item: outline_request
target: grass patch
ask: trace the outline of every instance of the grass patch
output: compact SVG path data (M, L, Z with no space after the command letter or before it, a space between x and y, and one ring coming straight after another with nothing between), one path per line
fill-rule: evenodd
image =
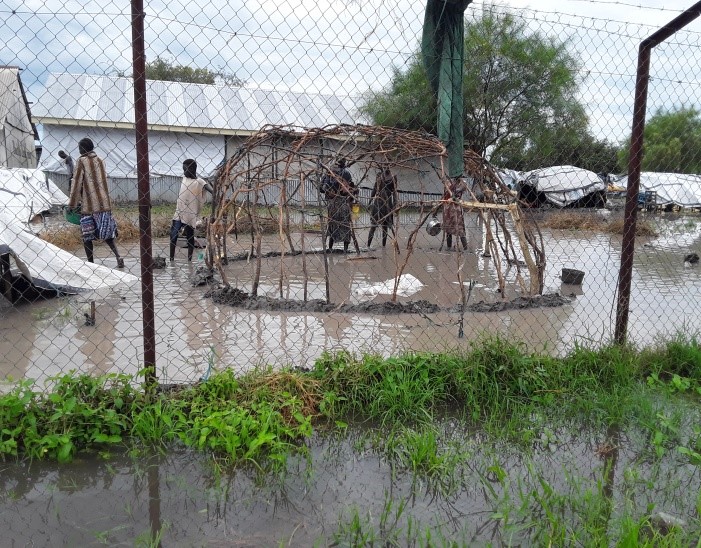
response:
M444 453L431 424L448 411L460 417L471 428L478 428L497 438L531 444L540 421L554 417L602 426L634 420L664 434L674 429L674 420L660 416L655 407L642 405L644 391L693 397L701 396L701 351L697 339L679 337L655 347L637 351L630 347L610 346L597 349L578 347L562 359L526 351L525 347L497 337L479 341L466 354L410 354L386 359L374 356L355 357L345 353L320 357L311 372L262 370L239 377L229 370L214 375L205 382L152 396L141 391L133 378L122 375L92 376L68 374L53 378L51 391L36 389L30 381L22 381L0 399L0 455L69 460L79 451L132 440L156 445L178 441L190 447L217 453L234 463L246 461L284 463L287 454L305 448L301 443L312 434L313 425L333 430L351 421L370 421L390 430L391 434L381 445L409 470L430 474L453 467L452 459ZM687 443L687 449L696 452L701 442Z
M548 228L556 230L563 230L578 231L583 230L595 232L600 232L623 235L624 221L623 217L608 218L591 211L567 210L559 210L554 212L549 212L543 215L538 222L539 226L543 228ZM636 236L645 237L656 237L658 233L653 223L646 219L642 219L638 218L636 222Z

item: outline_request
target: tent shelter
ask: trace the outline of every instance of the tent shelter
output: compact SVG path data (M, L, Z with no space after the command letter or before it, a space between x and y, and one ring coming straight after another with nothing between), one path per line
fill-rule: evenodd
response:
M599 175L591 171L571 166L553 166L524 173L522 181L519 185L519 200L535 208L547 204L560 208L571 207L604 207L605 201L606 185Z
M29 106L20 77L19 68L15 67L0 67L0 167L19 168L35 168L37 164L35 141L38 137L36 129L32 123Z
M112 287L118 284L133 284L139 279L131 274L86 261L43 240L23 227L12 214L5 209L0 209L0 294L12 303L50 294L57 295L75 293L86 290L98 290Z
M701 175L651 172L641 172L640 177L640 192L656 192L656 206L678 206L684 208L696 208L701 207ZM627 188L628 177L626 176L617 181L617 185Z
M36 215L48 211L53 207L67 205L68 198L40 169L27 169L23 168L5 169L0 168L0 206L14 219L21 224L31 221Z

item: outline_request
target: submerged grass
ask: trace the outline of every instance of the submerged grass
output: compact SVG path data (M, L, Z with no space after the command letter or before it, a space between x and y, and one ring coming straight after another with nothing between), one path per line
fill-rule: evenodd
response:
M118 229L118 236L117 241L128 242L137 241L140 235L138 205L120 205L113 210ZM73 225L64 225L44 228L38 235L42 239L65 250L72 251L82 247L80 227ZM159 204L151 207L151 232L153 238L164 238L169 236L171 224L175 209L175 204ZM277 233L279 229L277 212L275 208L266 209L260 208L258 222L262 233L266 234ZM240 234L251 233L251 220L246 215L242 215L235 225L236 232ZM211 205L207 204L203 209L201 214L204 218L211 213Z
M493 512L484 519L495 525L497 544L608 545L613 540L626 545L675 546L699 530L696 524L687 532L676 527L664 532L651 525L651 509L614 512L606 484L616 440L608 435L630 425L642 432L649 449L639 457L653 463L666 455L682 465L701 466L701 427L688 422L682 405L672 406L669 402L692 402L701 396L701 348L695 336L680 336L640 351L629 346L575 347L566 357L556 357L528 351L525 346L498 337L483 339L461 354L414 353L390 358L344 353L322 356L310 371L262 369L239 377L229 370L213 374L207 381L153 394L142 390L133 377L112 374L100 377L69 374L51 379L51 390L41 390L24 380L0 398L0 454L5 458L48 458L66 462L85 450L101 451L113 444L143 444L165 448L173 442L208 452L231 464L251 464L263 471L284 471L288 456L296 453L307 456L307 443L315 428L343 435L349 422L363 422L370 434L357 449L369 446L384 457L397 475L407 472L413 483L449 499L459 489L468 464ZM503 441L523 450L519 458L530 459L532 447L547 445L559 424L574 424L608 433L596 452L604 462L599 482L572 477L566 487L552 485L552 476L542 467L532 466L525 475L511 474L498 447ZM338 545L399 545L470 544L470 535L461 529L434 524L421 524L408 514L405 500L388 498L378 517L358 509L341 518L333 540ZM470 432L476 431L494 447L492 454L482 445L469 445ZM457 424L452 433L437 426L444 420ZM626 481L637 482L635 467L625 471Z
M124 375L95 376L67 374L52 379L53 388L48 393L23 380L0 399L0 454L70 460L76 452L97 445L121 442L132 439L157 445L178 440L189 446L222 454L234 461L271 459L279 461L311 434L313 424L332 429L351 421L366 420L390 429L403 428L402 439L415 450L406 458L410 468L431 469L431 430L425 427L443 412L457 413L469 426L511 441L530 442L535 421L577 419L597 426L620 425L633 417L643 424L658 424L656 406L642 404L644 391L701 395L701 350L697 338L679 336L658 346L639 351L627 346L608 346L597 349L576 346L569 355L559 358L527 351L525 346L498 337L483 339L461 354L414 353L390 358L367 355L358 357L347 353L322 356L310 372L262 370L238 377L230 369L211 376L206 382L153 396L135 388L135 379Z
M595 232L603 232L613 234L623 234L624 220L621 215L614 218L607 218L589 210L584 211L580 210L558 210L559 211L545 213L538 222L540 228L547 228L559 230L583 230ZM647 219L638 218L636 225L636 236L641 236L654 237L659 234L654 224Z

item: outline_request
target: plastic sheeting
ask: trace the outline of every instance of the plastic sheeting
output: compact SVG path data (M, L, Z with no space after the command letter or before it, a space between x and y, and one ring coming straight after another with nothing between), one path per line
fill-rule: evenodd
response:
M565 207L574 203L588 195L597 192L602 192L606 191L606 185L599 175L591 171L573 166L554 166L531 171L523 174L522 188L526 185L533 187L539 193L543 193L547 202L559 207Z
M652 191L656 192L657 196L656 204L661 206L672 204L685 208L696 207L701 207L701 175L648 172L642 172L640 175L640 191ZM627 188L628 176L625 176L616 182L617 185Z
M360 284L354 288L353 292L357 295L366 296L375 296L379 294L391 295L394 291L395 279L392 278L385 281L372 284ZM411 296L422 289L424 284L411 274L403 274L399 279L397 286L397 295L405 297Z
M0 72L0 166L15 168L32 168L36 167L35 132L29 117L29 111L19 74L19 69L12 67L1 67Z
M18 268L27 279L44 287L51 287L62 293L73 293L83 290L96 290L113 287L119 284L132 284L138 281L138 278L126 272L111 269L105 266L88 262L47 242L23 228L14 216L4 209L0 209L0 248L14 259Z
M68 205L68 198L41 170L35 169L15 168L13 169L0 169L0 203L3 210L20 223L27 223L38 214L49 210L54 206Z

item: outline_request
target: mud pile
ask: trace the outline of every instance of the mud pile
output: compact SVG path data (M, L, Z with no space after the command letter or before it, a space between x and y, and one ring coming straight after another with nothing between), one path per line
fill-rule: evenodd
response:
M253 296L237 287L217 287L209 290L204 294L204 298L211 298L216 304L225 304L250 310L327 313L331 312L377 314L385 315L396 314L428 314L437 313L443 310L450 312L460 312L459 306L454 306L446 309L425 300L420 300L409 302L366 302L355 304L343 304L339 305L318 299L306 301L274 298L262 296ZM532 297L519 297L511 301L489 303L481 302L466 306L468 310L474 312L494 312L507 310L559 306L572 302L569 298L556 294L550 294Z

